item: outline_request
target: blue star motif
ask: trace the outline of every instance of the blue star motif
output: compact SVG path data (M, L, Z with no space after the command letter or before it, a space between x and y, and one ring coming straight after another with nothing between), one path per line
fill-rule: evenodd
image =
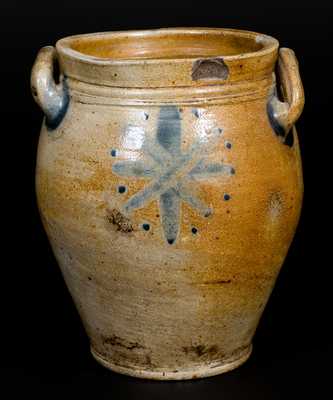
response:
M145 206L155 199L159 201L161 221L165 237L169 244L175 243L179 232L181 201L185 202L197 210L200 215L207 217L212 214L212 210L192 193L193 181L198 177L202 178L221 174L232 175L236 172L232 166L221 163L205 163L204 158L214 147L222 136L222 129L215 127L211 130L206 140L193 144L186 153L181 151L181 120L178 108L174 106L165 106L160 109L158 121L158 127L155 142L146 140L143 147L144 154L149 158L144 161L140 160L132 161L118 161L113 164L112 171L119 176L126 177L147 178L151 181L141 190L128 199L123 206L123 212L128 215L134 210Z

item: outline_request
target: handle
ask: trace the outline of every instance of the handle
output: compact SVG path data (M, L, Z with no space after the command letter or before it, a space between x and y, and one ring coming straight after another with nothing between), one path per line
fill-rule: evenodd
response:
M275 94L270 98L268 111L271 122L274 128L279 135L286 136L289 131L301 115L304 105L304 92L299 70L298 63L294 51L288 48L281 48L279 51L279 55L277 69L281 84L281 90L284 101L279 100L276 94Z
M60 82L56 83L54 79L54 63L57 59L56 49L52 46L47 46L40 49L31 72L31 89L33 97L44 113L46 117L46 124L49 129L55 129L61 122L66 113L69 102L69 98L68 89L65 78L61 75Z

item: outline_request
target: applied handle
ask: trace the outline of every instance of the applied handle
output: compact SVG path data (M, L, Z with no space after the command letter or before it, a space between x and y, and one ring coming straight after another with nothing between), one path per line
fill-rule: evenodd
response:
M69 98L68 89L65 78L61 75L60 82L56 83L54 76L54 63L57 62L57 54L56 49L52 46L45 46L38 52L31 74L31 89L33 97L44 113L46 117L46 124L49 129L55 129L61 122L66 113L69 102Z
M282 131L285 136L296 122L300 116L303 110L305 100L303 87L299 71L298 63L294 51L288 48L281 48L279 51L279 55L277 65L277 71L281 84L281 91L284 101L280 101L276 94L273 95L269 102L269 109L270 117L275 126L276 130Z

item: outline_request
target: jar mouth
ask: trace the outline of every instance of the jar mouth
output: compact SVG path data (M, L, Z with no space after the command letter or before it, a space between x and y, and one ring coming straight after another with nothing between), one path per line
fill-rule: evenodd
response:
M209 80L214 81L221 81L231 80L230 71L223 73L222 69L230 69L230 64L238 60L248 60L275 53L278 47L278 41L272 37L259 33L241 30L216 28L167 28L163 29L122 31L98 33L70 36L58 41L56 45L61 63L65 74L78 79L92 82L92 74L87 73L88 66L95 70L99 67L110 68L109 74L102 73L99 77L106 84L113 86L126 84L132 87L133 79L137 79L143 86L150 85L149 81L153 81L159 87L192 85L191 81ZM194 63L201 60L211 60L213 64L200 67L207 71L197 73L198 79L193 74L193 68L199 68ZM125 72L125 67L130 67L131 73L136 75L131 77ZM162 76L164 67L164 75L173 73L173 80ZM144 67L147 73L150 67L149 74L142 72ZM172 62L175 68L169 68Z
M229 29L207 28L169 28L151 30L110 32L71 36L60 40L57 45L63 51L69 50L72 55L92 61L105 61L114 62L118 60L129 61L175 59L242 56L269 49L276 44L276 40L269 36L253 32Z

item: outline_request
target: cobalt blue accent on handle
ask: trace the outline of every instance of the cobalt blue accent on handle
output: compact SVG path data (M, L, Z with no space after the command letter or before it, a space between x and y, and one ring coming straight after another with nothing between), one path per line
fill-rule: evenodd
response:
M67 77L64 77L62 82L63 88L63 102L61 106L61 107L54 111L54 115L50 115L45 117L45 124L49 131L55 130L60 124L64 118L67 112L69 106L70 100L68 85L66 81Z
M270 98L267 104L267 113L270 124L277 136L281 136L284 137L285 135L285 130L283 126L281 125L280 124L274 115L274 109L271 103L271 99Z
M59 84L54 78L54 65L57 61L58 58L56 49L52 46L45 46L38 53L31 72L31 91L34 99L44 112L45 116L45 124L48 130L51 131L57 128L63 120L66 114L69 105L70 99L66 76L61 75Z

